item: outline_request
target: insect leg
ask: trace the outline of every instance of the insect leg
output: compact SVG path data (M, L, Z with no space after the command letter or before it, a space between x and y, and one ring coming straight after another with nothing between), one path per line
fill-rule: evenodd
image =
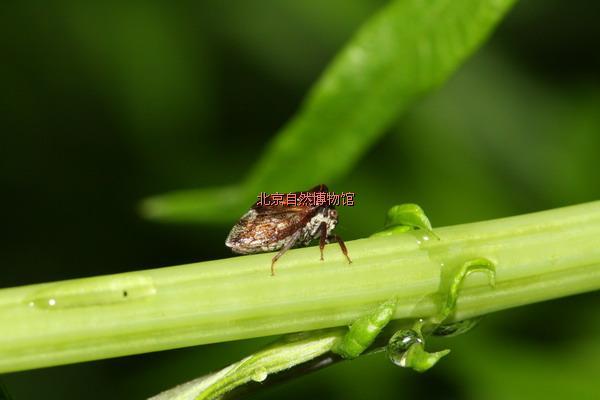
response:
M272 260L271 271L271 276L275 275L274 267L277 260L288 250L296 244L296 243L299 238L301 233L301 229L298 229L297 231L293 233L285 243L284 245L279 251L273 258Z
M335 234L332 235L328 237L328 242L336 242L338 243L343 254L344 254L347 259L349 264L353 262L352 261L349 256L348 253L347 249L344 242L341 237Z
M324 222L322 222L319 227L320 233L320 240L319 244L321 256L320 260L322 261L324 260L323 255L323 251L326 243L327 237L327 224Z

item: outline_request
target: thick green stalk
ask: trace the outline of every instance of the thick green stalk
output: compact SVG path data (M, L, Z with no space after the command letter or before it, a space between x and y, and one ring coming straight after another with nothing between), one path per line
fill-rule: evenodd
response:
M515 217L435 229L440 240L430 238L422 231L357 240L347 243L353 263L349 266L336 246L327 246L324 262L320 262L318 249L313 247L290 251L277 263L277 276L271 277L269 269L272 254L261 254L144 271L12 288L0 290L0 373L200 344L346 325L386 299L398 296L397 318L432 317L441 306L440 289L446 284L443 272L474 258L484 257L496 264L496 288L490 288L486 276L474 275L465 280L453 319L463 319L499 310L600 288L600 201L585 204Z

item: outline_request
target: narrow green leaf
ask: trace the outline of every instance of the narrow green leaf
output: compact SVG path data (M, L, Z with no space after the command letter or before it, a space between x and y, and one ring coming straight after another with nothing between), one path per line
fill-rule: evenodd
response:
M150 400L204 400L219 399L228 392L251 381L263 383L271 375L288 369L292 367L315 358L331 350L333 344L337 342L344 333L342 329L330 329L321 331L288 335L267 347L219 371L183 384L154 396Z
M222 207L202 190L185 191L153 198L148 217L171 221L226 221L234 217L231 210L239 208L260 191L294 191L308 189L316 184L334 182L349 172L357 161L385 131L395 118L417 98L446 80L450 75L483 41L515 0L466 0L462 1L436 0L425 2L417 0L397 0L389 4L367 21L347 45L335 58L312 89L297 115L274 137L240 189L230 200L236 207Z

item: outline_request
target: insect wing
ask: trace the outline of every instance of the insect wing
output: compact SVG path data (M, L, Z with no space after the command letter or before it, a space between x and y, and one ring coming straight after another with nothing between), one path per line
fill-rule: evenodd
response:
M302 224L311 211L309 207L292 207L280 206L278 207L261 207L253 208L244 215L240 220L232 229L225 244L237 253L249 253L275 250L283 246L285 239L302 227Z

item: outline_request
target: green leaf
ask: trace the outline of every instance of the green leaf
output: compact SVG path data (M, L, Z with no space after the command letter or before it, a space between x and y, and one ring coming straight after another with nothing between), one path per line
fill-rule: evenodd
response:
M420 96L444 82L450 75L483 41L515 0L466 0L462 1L434 0L427 2L415 0L399 0L390 3L368 20L335 58L312 89L296 116L275 136L234 197L229 200L233 207L222 207L203 190L183 191L153 198L150 213L145 214L151 218L172 221L227 221L233 219L232 209L241 209L261 191L294 191L307 189L316 184L334 182L349 172L357 161L384 132L398 115Z
M378 306L376 310L358 319L350 326L349 330L345 335L332 350L336 354L349 359L358 357L362 353L372 344L381 331L389 322L393 316L397 307L398 299L395 297Z
M439 239L432 229L431 223L421 207L416 204L400 204L402 205L397 205L388 210L384 230L376 233L372 235L373 237L388 236L392 234L403 233L417 228L424 230L437 239Z
M332 346L343 336L343 329L331 329L320 331L288 335L269 346L247 357L216 372L183 384L163 392L148 400L198 400L219 399L225 394L240 386L252 381L262 383L272 375L317 357L331 350Z

